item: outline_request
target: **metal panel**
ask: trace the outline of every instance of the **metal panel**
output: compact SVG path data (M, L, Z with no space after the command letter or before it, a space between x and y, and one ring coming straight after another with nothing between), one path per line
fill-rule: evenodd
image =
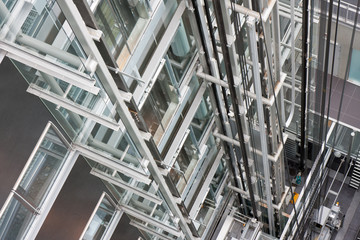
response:
M267 202L267 207L269 223L269 229L271 234L275 236L274 213L272 203L272 198L270 182L270 169L268 155L267 144L264 115L262 97L261 83L259 65L257 64L253 64L253 70L255 90L257 98L256 100L257 106L257 113L259 121L260 136L262 155L263 167L264 171L265 183L266 198ZM251 55L251 59L253 63L258 63L258 55L256 43L255 20L253 17L249 17L247 21L249 32L248 34L249 38L249 44Z

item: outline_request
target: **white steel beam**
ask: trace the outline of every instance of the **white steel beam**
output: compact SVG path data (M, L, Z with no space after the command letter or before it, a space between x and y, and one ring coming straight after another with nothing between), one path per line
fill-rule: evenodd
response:
M176 158L173 157L178 148L180 143L183 138L184 134L188 128L196 112L196 111L202 100L203 95L206 89L206 82L203 82L199 88L199 89L188 112L185 117L182 124L179 129L177 134L174 139L164 159L164 163L171 166L174 162Z
M115 170L119 172L129 176L137 180L146 184L150 184L151 182L152 181L148 178L150 177L144 173L125 165L124 163L115 160L105 156L104 155L99 153L95 150L89 148L78 144L74 144L73 147L80 152L81 155L92 160L93 161Z
M148 168L153 178L159 186L160 191L163 195L166 202L174 215L179 218L179 223L186 237L187 238L192 239L193 237L192 233L179 207L176 203L176 201L158 167L157 164L144 140L142 135L138 129L119 91L104 61L91 36L88 31L80 13L72 0L63 0L58 2L59 5L75 34L78 40L87 54L92 56L94 60L99 64L96 72L106 92L109 96L113 103L116 103L116 109L130 136L143 158L147 159L150 161Z
M93 94L97 95L100 89L94 86L95 84L95 80L90 78L89 76L84 73L79 72L69 67L66 67L54 62L49 61L41 55L23 47L10 43L4 41L0 41L0 49L7 51L6 56L45 73L60 79L72 85L76 86L89 92Z
M143 231L148 232L148 233L157 237L164 240L173 240L173 238L171 237L169 237L158 232L153 229L132 220L131 220L129 224Z
M256 100L257 106L257 113L259 122L260 142L261 140L262 159L264 172L265 182L265 193L267 202L267 206L269 224L269 228L271 235L275 236L274 213L272 203L272 197L270 181L271 181L270 169L269 164L266 134L265 125L263 106L262 98L262 94L259 64L254 64L252 69L253 69L253 73L255 89L256 94L257 98ZM249 45L251 56L252 63L259 63L257 48L256 32L255 27L255 20L252 16L247 19L249 41Z
M209 186L213 178L221 160L224 154L224 150L221 148L218 152L212 165L207 175L202 177L205 177L205 179L202 183L200 190L196 197L196 199L192 206L190 210L189 215L191 219L195 219L196 215L200 209L201 207L201 203L205 200L207 193L209 190ZM191 198L194 196L187 196ZM195 186L191 187L194 188L194 187Z
M160 40L156 49L153 53L152 57L145 70L142 79L146 82L142 86L138 86L135 90L133 95L135 101L139 106L140 109L143 104L140 103L146 101L143 97L146 91L151 91L147 89L150 84L150 90L154 84L156 80L154 76L156 72L159 68L159 64L161 60L166 52L178 28L182 15L185 10L186 6L186 1L180 1L178 6L166 30L163 35L162 39Z
M182 232L176 228L177 227L167 225L161 221L153 218L144 213L140 211L127 206L121 205L120 208L127 214L134 217L139 219L152 225L156 227L158 227L177 237L181 237L182 236Z
M85 107L75 103L70 100L66 98L61 97L47 90L45 90L41 88L34 84L30 84L27 90L27 92L28 92L37 96L43 99L53 103L58 106L60 106L70 111L85 117L101 124L116 131L120 129L120 125L112 119L108 118L109 117L100 116L90 111Z
M90 173L95 176L119 187L131 192L144 198L159 205L163 202L159 197L153 194L144 191L133 186L129 185L129 183L124 182L119 178L112 177L99 170L95 168L93 168Z

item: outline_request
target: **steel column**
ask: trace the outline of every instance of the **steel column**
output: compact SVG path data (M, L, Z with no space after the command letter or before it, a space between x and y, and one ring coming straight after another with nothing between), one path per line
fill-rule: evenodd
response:
M272 196L270 184L271 178L269 165L267 143L265 125L264 110L263 112L262 94L260 72L258 64L253 64L253 74L254 80L255 90L257 97L256 104L257 102L257 110L259 125L261 145L263 166L264 172L267 203L267 207L269 223L269 230L272 235L276 234L275 233L274 218L274 213L272 205ZM249 32L248 31L249 42L249 46L251 54L251 59L253 63L259 62L258 57L257 50L257 46L255 24L255 19L252 17L248 17L247 21Z

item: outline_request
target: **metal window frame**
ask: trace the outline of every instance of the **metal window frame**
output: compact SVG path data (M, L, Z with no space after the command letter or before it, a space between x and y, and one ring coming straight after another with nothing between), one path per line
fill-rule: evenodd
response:
M133 95L135 101L137 105L140 105L140 101L145 101L146 99L141 100L143 96L151 80L153 80L152 83L153 86L156 80L156 78L152 79L157 70L159 65L160 60L161 60L168 50L170 44L177 30L180 23L180 20L185 10L186 6L186 1L180 1L180 2L166 30L163 35L163 36L154 52L152 57L146 68L142 77L145 83L145 84L136 88Z
M146 232L159 238L165 240L172 240L174 239L167 236L157 232L153 229L152 229L147 226L141 224L133 220L131 220L129 224L141 230Z
M173 159L173 157L180 144L183 137L184 133L189 127L194 116L201 102L201 98L202 98L205 92L207 86L207 82L202 82L196 95L183 121L183 122L180 127L164 159L164 163L167 165L171 165L174 163L175 159Z
M38 213L29 225L25 226L24 239L35 239L35 238L46 218L62 187L76 161L78 157L78 152L74 150L61 133L53 123L49 121L46 126L42 133L29 158L17 180L14 186L12 191L9 195L5 203L0 211L0 216L3 215L13 196L15 195L19 196L16 192L16 190L19 186L21 181L24 177L32 161L46 136L47 133L50 128L53 129L60 139L68 149L68 153L64 159L64 161L57 175L54 179L45 196L40 208L37 212Z

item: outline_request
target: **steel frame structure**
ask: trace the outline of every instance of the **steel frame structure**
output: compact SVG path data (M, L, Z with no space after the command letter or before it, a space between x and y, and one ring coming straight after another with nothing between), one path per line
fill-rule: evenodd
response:
M303 27L301 17L294 0L281 2L277 0L244 1L196 0L143 0L125 2L129 12L136 12L133 25L126 26L113 0L86 1L52 0L40 5L41 0L17 0L0 4L1 27L0 38L1 55L12 59L29 84L28 92L41 98L66 132L72 152L67 169L59 175L59 183L52 187L49 201L35 229L28 233L17 232L19 238L31 239L35 237L50 208L78 155L87 159L92 169L91 174L102 179L112 196L102 195L97 209L105 198L113 204L113 221L100 239L109 239L124 212L130 217L132 225L138 228L145 239L214 239L231 217L242 216L251 225L256 225L262 238L293 239L302 225L298 223L308 216L319 190L315 185L324 181L324 174L331 150L323 154L335 126L333 122L327 132L291 214L284 213L288 204L285 198L294 196L291 183L286 182L287 160L283 157L287 138L297 138L298 132L293 131L299 105L296 100L302 91L302 156L300 169L306 166L305 147L305 131L311 127L305 120L313 109L308 109L309 98L305 93L311 94L312 83L303 77L303 85L299 88L297 73L302 63L302 76L309 76L308 55L317 58L316 54L306 48L309 42L307 34L299 34L309 29ZM113 12L106 21L119 27L120 31L103 27L104 23L96 14L102 10L98 4L109 4ZM112 53L110 45L114 42L120 46L118 42L125 41L119 54ZM8 202L0 213L0 222L10 221L4 212ZM300 40L306 47L304 56L298 47ZM41 22L50 21L54 19L54 27L47 26ZM92 223L91 217L82 236ZM30 18L35 11L36 18Z

